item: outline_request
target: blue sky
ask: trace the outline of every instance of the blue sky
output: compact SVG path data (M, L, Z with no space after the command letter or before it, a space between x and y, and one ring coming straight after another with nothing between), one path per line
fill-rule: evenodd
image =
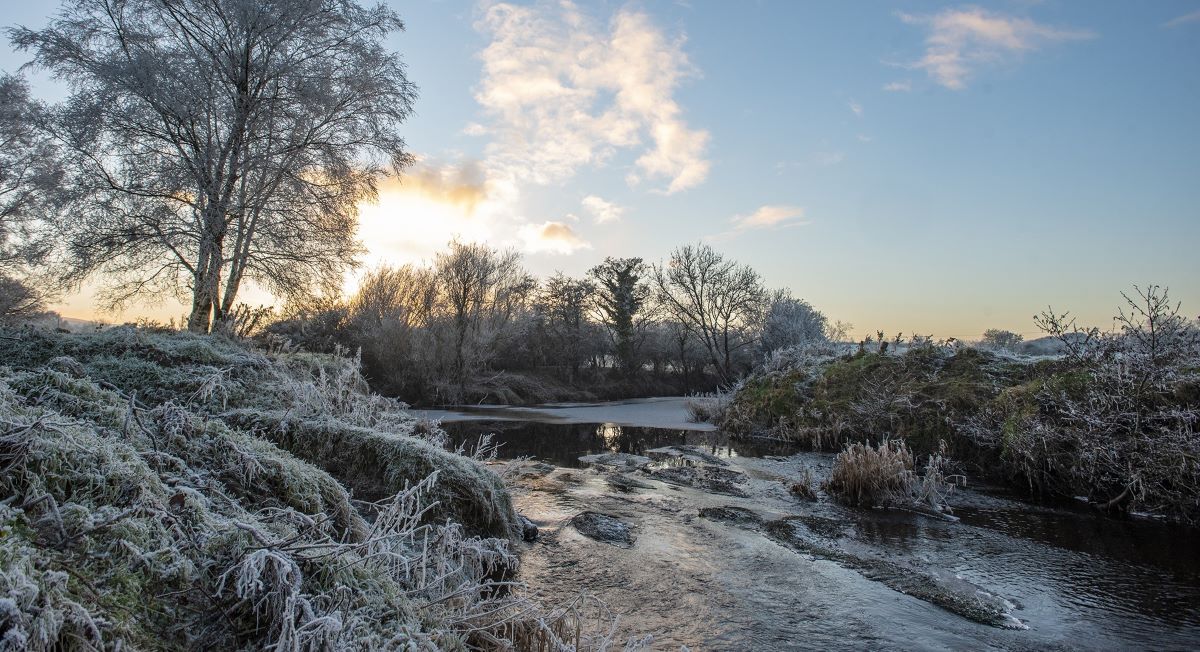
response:
M1048 304L1071 309L1086 322L1107 327L1122 290L1137 282L1167 284L1191 315L1200 311L1200 20L1200 1L931 3L697 2L526 3L424 2L395 3L409 30L393 38L422 94L405 136L421 161L400 187L386 186L379 206L364 209L364 237L371 251L367 264L421 260L452 235L523 249L533 272L580 274L609 254L660 260L675 245L702 240L759 270L771 286L786 286L861 333L879 328L974 339L987 326L1034 334L1030 316ZM42 24L49 10L27 3L2 2L7 23ZM25 57L4 49L0 68L15 70ZM86 296L67 301L63 312L86 313ZM43 80L34 81L46 97L62 92Z

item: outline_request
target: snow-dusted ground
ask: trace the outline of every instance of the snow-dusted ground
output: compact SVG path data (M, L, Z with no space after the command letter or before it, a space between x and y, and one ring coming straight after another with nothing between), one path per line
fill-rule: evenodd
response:
M414 414L448 423L470 421L529 421L543 423L576 424L606 424L631 427L643 427L699 431L712 431L716 429L712 424L691 422L688 418L687 397L660 397L600 403L563 403L524 407L492 405L464 406L452 409L424 410L413 410Z

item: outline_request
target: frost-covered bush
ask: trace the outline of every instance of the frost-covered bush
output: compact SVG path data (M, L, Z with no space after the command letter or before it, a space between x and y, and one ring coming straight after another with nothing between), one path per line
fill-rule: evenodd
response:
M785 349L740 384L717 422L734 436L767 436L836 451L848 440L876 442L885 437L900 439L916 456L940 455L945 441L955 458L996 479L1005 479L1035 494L1069 498L1080 497L1107 510L1148 512L1192 523L1200 522L1200 421L1200 327L1169 300L1165 289L1154 286L1129 294L1112 331L1077 327L1071 318L1048 311L1036 321L1055 341L1059 355L1034 357L913 337L901 347L877 333L878 347L864 345L856 351L818 355Z
M1126 304L1116 317L1117 330L1080 329L1066 314L1042 313L1037 324L1058 340L1065 355L1028 382L1009 388L966 424L966 432L976 444L999 450L1008 472L1037 492L1082 498L1109 510L1153 512L1192 522L1200 521L1200 407L1200 329L1170 301L1166 289L1152 286L1125 296Z

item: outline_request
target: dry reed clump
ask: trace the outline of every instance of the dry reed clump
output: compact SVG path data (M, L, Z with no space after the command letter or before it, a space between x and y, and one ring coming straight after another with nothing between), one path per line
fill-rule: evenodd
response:
M884 439L876 448L868 443L856 443L848 445L836 457L831 474L824 487L827 492L848 504L867 507L892 504L910 497L914 483L913 455L902 441Z
M325 396L292 391L313 381L297 373L289 381L276 362L252 353L237 353L216 337L209 352L201 338L125 332L84 337L83 343L57 333L18 342L13 359L25 370L0 369L0 650L192 649L275 650L609 649L613 644L611 617L598 624L595 605L576 602L555 611L529 599L520 586L496 579L517 563L506 538L475 537L456 522L430 517L459 496L440 487L459 474L464 484L480 479L465 470L474 461L437 449L426 441L398 436L420 461L389 477L391 491L374 502L355 501L336 478L221 416L222 403L245 411L253 386L272 407L287 410L298 395L338 406L337 383L314 384ZM161 394L93 378L106 346L132 343L159 368L178 371L179 388ZM365 422L402 424L403 418L386 410L362 410L347 394L337 409ZM201 359L229 364L216 379L199 372L214 365L188 362ZM481 502L491 484L471 488ZM250 370L230 359L241 355Z
M810 469L805 467L803 472L796 481L790 484L789 488L789 492L796 497L807 500L817 500L817 495L812 474Z
M826 491L847 504L864 507L883 506L909 507L936 513L951 512L946 500L956 487L965 483L964 477L950 472L951 463L945 455L945 442L939 443L939 452L929 456L922 476L914 473L914 456L903 441L884 439L877 447L866 443L849 444L837 456L830 476L823 486Z
M718 392L714 393L689 396L685 404L688 414L689 421L697 423L715 423L717 418L727 409L733 394L729 392Z

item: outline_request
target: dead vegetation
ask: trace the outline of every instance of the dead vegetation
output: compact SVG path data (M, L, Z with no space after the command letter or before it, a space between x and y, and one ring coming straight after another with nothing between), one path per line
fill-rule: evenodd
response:
M915 457L903 441L885 439L876 446L865 443L850 444L836 457L830 476L823 487L827 492L843 502L862 507L888 506L913 507L938 513L950 511L946 499L954 488L964 482L963 476L948 472L949 463L944 456L945 445L938 453L929 455L922 474L915 473Z
M903 442L884 440L877 447L864 443L850 444L836 457L831 474L824 487L826 491L851 505L868 507L892 504L908 497L914 483L913 456Z

